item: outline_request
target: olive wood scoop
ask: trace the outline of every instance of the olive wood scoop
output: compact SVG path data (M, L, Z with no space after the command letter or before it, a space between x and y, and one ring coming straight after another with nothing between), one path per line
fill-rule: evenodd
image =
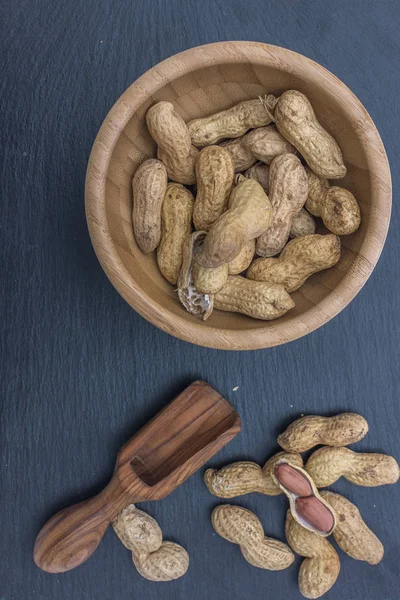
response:
M46 523L37 536L34 548L34 561L42 570L52 573L65 572L78 566L88 559L97 547L112 519L124 508L131 503L152 500L159 500L165 497L196 471L241 431L240 417L228 402L208 384L198 380L188 387L149 422L120 449L112 479L103 491L95 497L74 505L59 512Z

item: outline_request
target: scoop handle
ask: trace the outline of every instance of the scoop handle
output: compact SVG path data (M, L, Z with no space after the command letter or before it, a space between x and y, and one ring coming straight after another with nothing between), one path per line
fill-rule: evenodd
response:
M36 539L34 549L34 562L41 569L50 573L59 573L68 571L80 565L88 559L96 549L113 517L128 504L133 501L132 497L127 497L121 489L116 475L114 475L110 482L101 493L88 500L76 504L60 511L47 522L40 531Z

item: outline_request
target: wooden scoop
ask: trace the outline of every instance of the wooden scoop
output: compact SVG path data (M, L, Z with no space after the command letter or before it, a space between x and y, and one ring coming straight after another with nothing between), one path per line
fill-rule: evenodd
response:
M113 517L131 503L150 500L160 500L169 494L238 434L241 427L240 417L227 401L214 389L202 380L193 383L169 404L121 448L112 479L103 491L91 499L81 502L59 512L46 523L37 536L34 549L34 561L39 568L50 573L65 572L78 566L88 559L97 547Z

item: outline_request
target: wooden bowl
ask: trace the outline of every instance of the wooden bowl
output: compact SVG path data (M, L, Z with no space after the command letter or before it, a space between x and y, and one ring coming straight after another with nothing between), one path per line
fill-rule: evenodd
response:
M89 161L86 182L86 212L92 242L103 269L117 290L136 311L159 328L181 339L204 346L232 350L266 348L291 341L315 330L336 315L355 297L370 275L379 257L386 237L391 212L391 180L389 167L383 144L371 118L361 103L345 85L322 66L303 56L283 48L252 42L221 42L191 49L174 56L153 67L128 88L108 114L96 138ZM172 287L162 276L157 267L155 255L143 255L135 242L131 223L132 201L131 180L136 169L146 158L155 156L156 147L146 128L145 115L150 106L160 100L172 101L185 120L205 116L232 106L236 103L268 92L276 95L293 88L304 92L309 98L320 121L336 139L342 149L348 173L339 183L353 192L361 205L362 221L360 229L352 235L342 237L342 258L335 267L312 276L293 296L296 306L280 319L269 322L252 319L238 314L216 311L204 323L185 311Z

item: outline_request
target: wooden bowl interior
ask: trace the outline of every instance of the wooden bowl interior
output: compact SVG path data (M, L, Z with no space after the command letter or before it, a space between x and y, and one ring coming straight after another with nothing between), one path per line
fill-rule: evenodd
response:
M121 260L130 274L137 280L151 298L166 310L181 315L190 323L196 318L186 312L179 302L173 287L163 277L158 270L155 253L145 257L135 242L131 223L132 201L131 183L134 172L144 159L156 156L156 147L145 125L145 112L157 100L170 100L185 120L209 115L214 112L228 108L236 103L268 92L278 95L287 89L294 88L307 94L321 123L334 135L342 149L348 170L346 178L340 182L358 198L361 207L362 221L360 229L353 235L342 237L342 258L339 264L333 268L316 274L309 278L305 285L293 295L296 307L279 320L284 322L304 313L328 296L351 269L370 227L370 219L373 209L369 176L366 157L356 130L348 119L341 104L321 88L313 88L308 82L273 68L262 66L250 69L248 64L223 64L204 68L178 78L162 87L153 97L142 104L129 121L120 136L115 147L107 175L106 192L106 211L111 233ZM268 323L237 314L216 311L202 326L232 330L274 327L275 323Z
M130 87L111 110L97 137L89 163L86 184L86 203L89 228L96 252L109 278L128 303L146 318L169 333L198 344L224 349L244 349L268 347L289 341L316 329L342 310L361 289L374 267L384 243L390 217L391 197L390 173L383 145L368 113L346 86L321 66L302 56L281 48L249 42L226 42L195 48L170 58L152 69ZM321 123L334 135L342 150L348 171L346 177L338 183L353 192L361 206L362 220L360 229L351 236L342 236L342 258L334 268L313 275L293 296L296 306L284 316L272 322L256 320L242 315L215 311L205 323L185 311L172 287L158 271L155 253L145 256L139 249L134 238L131 219L132 207L131 183L134 172L145 159L156 155L156 147L146 128L145 115L150 106L161 99L171 101L185 120L205 116L230 107L241 101L269 93L277 95L290 88L299 89L308 96Z

